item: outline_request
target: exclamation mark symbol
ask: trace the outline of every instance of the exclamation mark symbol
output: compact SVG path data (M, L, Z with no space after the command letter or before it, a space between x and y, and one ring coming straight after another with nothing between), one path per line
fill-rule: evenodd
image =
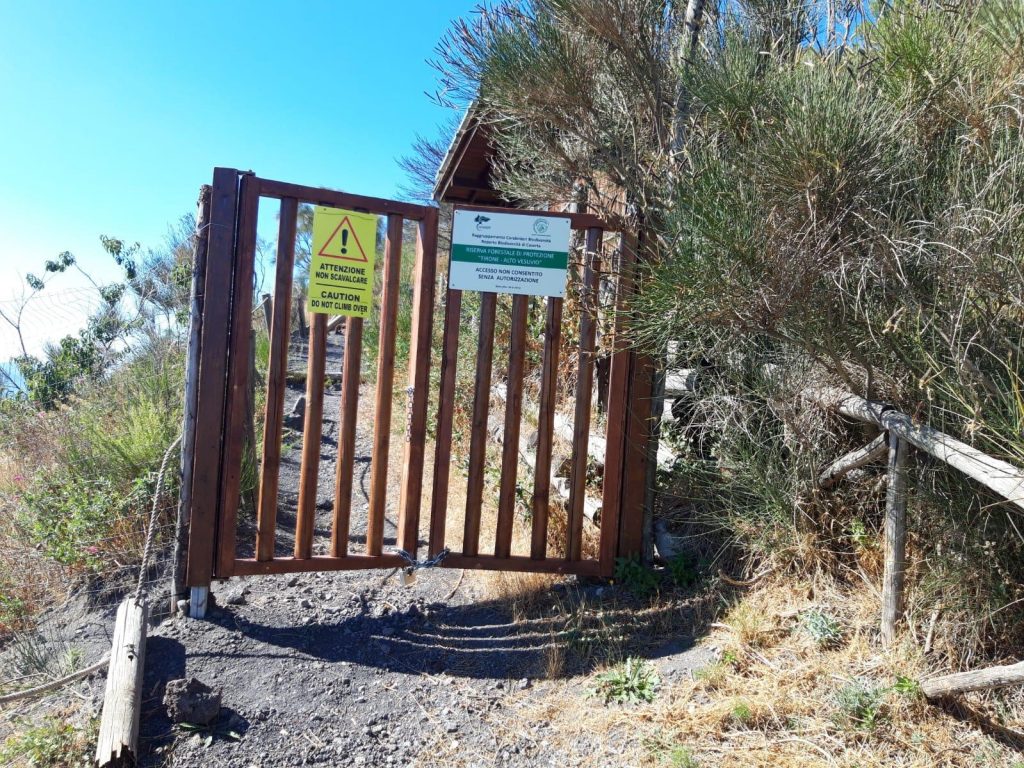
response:
M347 251L347 241L349 232L347 228L343 229L341 233L342 241L341 253L346 255Z

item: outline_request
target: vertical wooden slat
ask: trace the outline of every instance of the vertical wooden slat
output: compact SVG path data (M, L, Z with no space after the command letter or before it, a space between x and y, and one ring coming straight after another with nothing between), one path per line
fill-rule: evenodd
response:
M598 271L602 238L602 230L590 227L586 234L585 251L581 274L581 309L578 376L576 384L570 491L568 506L568 560L578 560L581 556L583 521L587 467L589 459L588 449L590 429L597 313Z
M620 510L619 557L645 556L644 533L646 513L645 504L648 498L648 478L654 479L648 471L652 425L652 400L655 363L652 357L641 350L632 350L628 394L626 400L626 434L624 444L624 466ZM653 241L648 231L640 230L638 237L636 260L638 264L648 262L652 255ZM631 289L635 292L639 289L635 281Z
M620 527L619 555L624 557L641 556L643 552L644 507L647 486L648 444L650 437L652 390L654 368L652 357L635 351L631 353L630 384L629 393L626 399L626 433L624 449L624 464Z
M321 450L326 359L327 324L328 318L326 314L314 313L310 325L307 373L306 400L295 533L294 556L298 559L311 558L315 519Z
M495 544L495 557L508 558L511 554L511 550L516 500L516 488L519 454L519 439L521 423L527 323L530 296L515 295L512 299L509 360L507 382L506 408L503 440L498 515Z
M624 327L623 316L631 289L631 274L635 253L635 240L624 232L620 238L615 299L616 308L612 342L613 350L610 363L606 441L600 540L600 555L602 575L613 576L615 559L618 553L625 447L625 430L631 354L623 338Z
M480 320L477 353L476 378L467 481L467 496L464 529L463 554L474 557L478 552L487 439L487 424L489 409L497 295L490 292L482 292L480 300Z
M418 224L413 280L414 286L410 351L408 374L407 422L399 509L398 538L399 546L415 557L418 548L420 507L421 509L431 349L434 294L436 270L437 222L438 218L436 208Z
M218 529L218 562L215 575L222 577L231 576L235 557L237 512L239 507L249 385L249 358L252 330L252 306L259 193L255 177L246 174L241 180L231 304L231 332L228 356L228 383ZM213 294L207 294L207 301L213 300Z
M211 194L210 228L207 250L207 269L203 292L205 297L222 297L204 303L196 423L186 581L188 587L208 587L212 577L216 533L219 477L222 455L222 429L225 404L225 384L228 335L230 320L229 302L223 300L225 292L230 291L238 196L238 171L230 168L215 168Z
M554 431L554 418L556 405L558 364L563 306L563 299L548 296L544 338L545 342L542 362L539 417L532 508L531 558L536 559L546 559L547 536L550 495L550 481Z
M260 482L257 515L256 559L262 561L273 559L274 553L284 404L290 335L290 312L298 204L296 198L284 198L281 202L275 284L270 314L267 319L269 327L269 353L263 441L260 468ZM263 307L265 312L268 304L265 300Z
M885 538L883 585L883 603L881 625L881 638L884 646L889 647L896 638L896 626L903 610L906 555L907 456L910 445L890 430L889 437L888 481L884 530Z
M430 516L429 556L434 557L445 548L445 533L449 483L453 424L456 368L457 364L462 292L458 290L448 289L444 322L436 437L434 470Z
M349 317L346 322L342 376L338 447L335 477L335 493L333 510L331 556L344 557L348 555L348 542L350 523L356 435L357 427L363 329L363 318Z
M402 234L403 218L398 215L388 215L386 238L378 349L377 385L375 399L375 423L373 440L366 549L367 555L378 556L382 553L386 504L393 390L395 345L401 264Z

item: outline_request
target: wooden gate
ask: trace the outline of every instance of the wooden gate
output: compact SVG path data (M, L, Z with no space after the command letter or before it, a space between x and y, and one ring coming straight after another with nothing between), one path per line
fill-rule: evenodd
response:
M438 212L436 208L269 180L221 167L215 171L201 247L206 253L205 273L198 282L198 346L195 395L185 408L194 418L194 431L185 430L193 460L182 482L190 513L186 585L207 587L212 578L273 573L398 567L406 564L397 547L417 558L421 546L420 519L424 500L429 506L428 554L433 557L450 547L445 534L453 475L452 442L462 291L447 289L441 349L432 344L437 266ZM635 439L647 421L629 406L638 355L620 347L612 352L598 552L587 555L582 545L601 251L606 226L591 214L531 211L532 216L567 216L585 235L584 259L580 265L579 360L576 376L565 556L547 557L550 485L563 299L546 298L537 436L530 510L530 554L512 555L530 296L513 296L508 348L495 350L496 293L481 293L462 551L450 551L440 564L444 567L612 575L615 557L638 552L641 533L645 442ZM276 554L279 483L297 218L303 203L340 208L386 217L386 233L381 281L376 385L365 547L350 552L349 529L364 320L345 318L337 452L329 553L313 554L313 537L320 463L328 316L317 313L310 318L306 403L292 555ZM269 334L265 420L259 455L254 541L251 556L238 555L238 526L250 392L253 298L260 198L280 200L276 268ZM405 425L395 551L384 551L384 534L389 461L393 458L391 429L399 294L412 288L412 303ZM492 364L496 352L508 358L497 517L493 554L479 553ZM636 243L623 234L615 261L616 306L624 307ZM432 363L440 362L432 472L425 476ZM404 222L416 222L415 260L410 287L400 284Z

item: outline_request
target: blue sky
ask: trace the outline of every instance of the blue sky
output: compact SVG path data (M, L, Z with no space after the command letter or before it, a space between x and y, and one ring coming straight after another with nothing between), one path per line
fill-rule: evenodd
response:
M404 178L395 160L407 152L417 132L430 135L451 115L426 97L435 89L435 75L426 62L451 19L470 13L479 0L272 3L266 2L57 2L0 0L0 308L10 308L21 289L23 276L63 250L71 250L83 265L106 280L114 274L99 246L100 233L159 247L169 223L193 209L199 186L208 182L214 165L251 169L263 176L381 196L396 196ZM68 273L53 282L28 318L31 347L75 329L89 307L84 281ZM0 361L17 350L11 335L0 327Z

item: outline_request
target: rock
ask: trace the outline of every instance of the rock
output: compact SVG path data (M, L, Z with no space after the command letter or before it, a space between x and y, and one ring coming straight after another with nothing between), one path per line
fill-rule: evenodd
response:
M226 605L244 605L247 603L247 599L249 592L249 588L244 585L239 585L238 587L225 593L224 600Z
M208 725L218 716L221 706L221 694L195 678L190 678L169 681L166 686L163 702L167 710L168 716L174 723L189 723L199 725Z

